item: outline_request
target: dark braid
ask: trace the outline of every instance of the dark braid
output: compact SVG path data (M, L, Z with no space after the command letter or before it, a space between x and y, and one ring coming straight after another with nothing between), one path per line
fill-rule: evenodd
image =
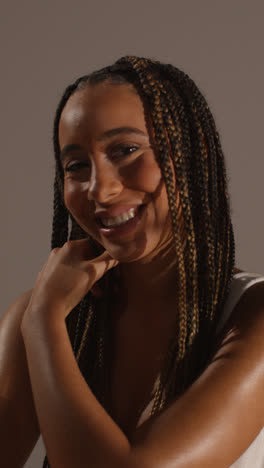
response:
M68 239L68 220L69 214L62 200L61 193L58 185L58 181L59 180L55 179L54 186L54 192L53 213L54 213L53 217L52 240L52 249L56 247L61 247Z
M154 139L167 193L172 225L175 253L178 262L179 290L178 307L174 314L178 319L177 328L173 332L162 366L151 414L156 414L173 398L183 392L198 376L205 366L209 356L215 329L219 320L230 285L234 269L235 247L230 212L223 153L214 120L205 99L193 81L184 73L172 65L133 56L125 56L110 66L80 78L66 89L59 104L55 117L53 138L56 166L54 189L54 211L52 241L52 248L62 246L68 239L68 225L71 221L70 239L89 237L76 222L65 207L63 199L64 176L59 157L58 127L62 111L71 94L88 85L94 86L106 80L113 84L120 85L130 83L142 99L150 117L154 132ZM114 274L111 269L103 278L104 292L103 298L95 299L89 292L66 319L67 326L73 349L81 371L90 387L104 407L110 412L105 399L105 353L102 329L107 342L110 319L106 309L107 300L113 288ZM182 232L173 174L174 169L184 227ZM94 253L99 254L92 238L88 238ZM42 468L49 466L46 457ZM95 313L99 308L102 313Z

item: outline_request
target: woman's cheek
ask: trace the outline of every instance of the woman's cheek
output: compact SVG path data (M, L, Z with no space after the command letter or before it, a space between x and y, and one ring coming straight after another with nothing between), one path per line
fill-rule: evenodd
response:
M154 157L143 157L139 158L126 168L122 175L126 185L136 191L149 193L150 194L154 192L159 185L162 178L161 171Z
M80 203L79 194L79 190L76 190L76 186L70 182L66 180L64 183L64 202L67 209L74 215L74 214L76 207L76 205L78 209L78 204Z
M89 220L91 220L93 215L91 203L87 198L87 194L81 185L83 184L77 184L66 183L64 187L64 201L65 205L77 222L79 224L87 231L87 228L89 224Z

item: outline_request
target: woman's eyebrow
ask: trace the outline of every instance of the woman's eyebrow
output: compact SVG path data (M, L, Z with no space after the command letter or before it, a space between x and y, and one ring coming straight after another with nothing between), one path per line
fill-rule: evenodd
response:
M132 134L132 133L147 137L149 136L143 131L135 127L129 127L131 126L127 127L120 127L111 129L106 131L101 135L98 137L98 141L102 142L116 135L121 134ZM75 144L71 144L64 146L60 153L60 160L63 161L67 154L71 153L75 151L79 151L82 150L82 146Z
M59 156L61 161L61 163L66 156L66 155L75 151L79 151L82 150L81 146L76 144L68 144L70 145L65 145L61 151Z
M129 126L127 127L120 127L111 129L104 132L98 139L98 141L103 141L107 140L107 139L119 134L129 134L134 133L143 136L148 136L145 132L135 127L131 127Z

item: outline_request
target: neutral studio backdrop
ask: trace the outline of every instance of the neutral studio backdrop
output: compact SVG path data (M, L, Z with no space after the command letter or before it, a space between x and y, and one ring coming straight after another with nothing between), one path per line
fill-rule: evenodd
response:
M206 97L216 119L226 159L235 233L237 266L248 271L264 273L263 236L264 232L263 207L264 190L262 181L264 172L263 149L263 93L264 71L263 57L264 35L264 4L262 0L161 0L114 0L110 1L66 0L41 1L26 0L21 2L3 0L1 6L0 32L1 56L1 179L0 183L1 193L1 310L1 314L18 294L32 287L37 274L46 260L50 249L53 181L52 124L57 103L65 87L79 76L109 64L124 55L146 56L178 66L192 77ZM41 468L44 451L41 439L27 463L25 468Z

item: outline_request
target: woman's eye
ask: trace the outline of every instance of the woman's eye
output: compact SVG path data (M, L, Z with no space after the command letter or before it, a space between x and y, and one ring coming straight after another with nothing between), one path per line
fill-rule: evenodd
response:
M113 159L117 159L118 160L126 157L132 154L136 151L140 149L140 147L135 145L119 145L119 146L109 149L109 153L111 158ZM81 170L82 169L90 169L90 163L88 162L74 162L76 163L69 164L65 167L64 171L69 173L73 172L77 172Z
M112 149L111 153L114 158L121 158L125 156L129 156L130 155L139 149L139 147L134 145L122 145L113 149Z
M74 163L69 165L65 168L65 172L75 172L79 170L84 167L89 167L89 164L87 163L81 162L77 162L79 163Z

